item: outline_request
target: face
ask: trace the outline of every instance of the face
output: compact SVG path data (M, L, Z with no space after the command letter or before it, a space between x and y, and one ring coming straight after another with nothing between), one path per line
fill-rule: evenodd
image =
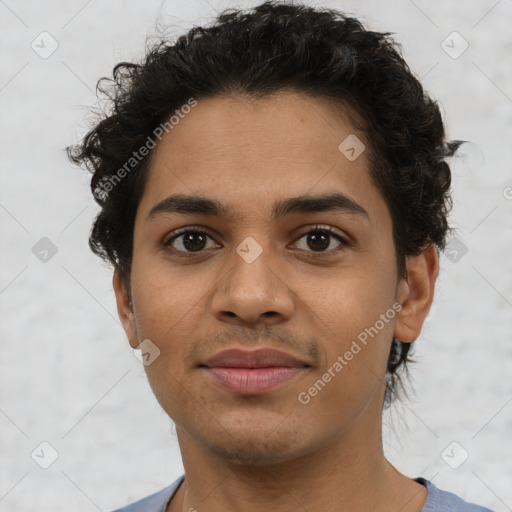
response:
M340 152L339 145L353 134L369 148L365 136L353 127L346 116L332 111L320 100L293 93L251 101L241 97L217 97L201 101L156 147L135 221L131 289L134 313L128 312L126 292L118 275L114 279L119 310L129 339L134 349L144 339L150 355L145 369L154 394L182 435L211 453L233 461L263 464L292 459L321 448L339 436L369 428L380 421L386 366L393 334L398 332L400 301L406 311L408 285L398 280L390 214L383 198L370 179L367 149L354 160L352 152ZM243 369L226 359L213 364L213 357L228 349L238 349L254 367ZM287 356L277 360L253 356L258 349L274 349Z

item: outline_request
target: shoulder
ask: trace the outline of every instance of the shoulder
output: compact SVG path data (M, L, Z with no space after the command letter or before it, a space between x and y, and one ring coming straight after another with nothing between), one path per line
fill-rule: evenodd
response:
M427 487L428 494L426 502L421 512L492 512L491 510L482 506L467 502L453 493L441 490L429 481L421 477L416 479L417 482Z
M117 509L112 512L165 512L165 510L169 501L176 491L184 478L184 474L169 486L136 502L130 504L122 508Z

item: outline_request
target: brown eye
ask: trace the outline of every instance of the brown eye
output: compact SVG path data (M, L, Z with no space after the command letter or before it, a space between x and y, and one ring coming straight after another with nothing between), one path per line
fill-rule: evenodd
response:
M304 241L299 249L311 252L316 252L320 253L333 251L334 252L344 247L349 245L345 238L335 232L332 228L327 226L328 227L317 227L303 234L298 240L297 245L302 239ZM333 245L333 239L335 239L334 244L334 248Z
M323 251L329 247L331 235L324 232L318 231L311 233L307 234L307 242L308 246L314 250L318 250Z
M218 247L210 236L203 231L197 229L185 228L177 232L170 238L164 242L164 247L169 247L179 253L197 253L202 251L206 248L213 248ZM209 239L213 244L207 247Z

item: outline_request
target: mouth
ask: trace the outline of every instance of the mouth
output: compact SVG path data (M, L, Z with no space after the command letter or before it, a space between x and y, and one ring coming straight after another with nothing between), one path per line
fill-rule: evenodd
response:
M218 353L199 366L222 388L235 394L256 395L269 392L302 375L311 366L305 362L300 360L289 354L272 349L260 349L253 351L246 351L238 349L231 349Z

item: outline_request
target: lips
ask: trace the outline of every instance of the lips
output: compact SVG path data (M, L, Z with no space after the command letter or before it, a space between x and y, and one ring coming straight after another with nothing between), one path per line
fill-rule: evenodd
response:
M272 349L260 349L253 351L245 351L237 349L232 349L223 351L206 360L204 365L210 367L254 368L283 367L289 367L287 368L309 366L304 362L286 353Z
M230 349L219 353L208 359L201 366L217 384L228 391L238 394L247 394L252 395L265 393L271 391L302 374L310 365L289 354L272 349L261 349L253 351L247 351L236 349Z

